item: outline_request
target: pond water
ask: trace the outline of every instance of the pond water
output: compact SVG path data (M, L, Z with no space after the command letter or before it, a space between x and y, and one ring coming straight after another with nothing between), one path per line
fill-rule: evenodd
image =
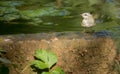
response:
M80 20L81 22L80 18L72 18L68 19L61 17L44 17L42 18L44 21L44 23L36 24L33 23L33 25L29 25L33 22L30 22L30 24L23 24L23 23L21 24L3 23L1 21L0 30L1 31L0 34L8 34L23 33L32 33L47 32L56 32L71 31L81 31L82 29L81 25L80 24Z
M10 34L33 33L50 32L56 32L73 31L83 31L84 28L81 25L82 18L80 15L81 13L86 12L91 12L95 13L99 12L97 11L94 12L93 8L88 5L87 5L87 1L91 1L89 2L91 5L99 2L99 0L92 0L94 1L88 0L83 1L81 0L76 1L72 0L68 0L64 1L63 6L60 8L56 6L55 0L37 0L35 1L30 0L29 2L26 0L18 1L10 0L8 1L1 1L0 6L0 33L1 35L6 34ZM95 27L92 27L92 30L97 31L106 31L119 32L120 28L119 22L118 22L120 18L119 19L119 15L117 15L118 18L114 20L116 21L109 20L105 21L104 20L108 19L109 17L109 15L107 15L107 18L102 15L101 16L99 20L97 17L97 21L100 21L100 22L97 22ZM104 8L104 4L103 6L98 6L99 7L101 7L101 10L97 15L103 11L106 9L103 9L102 8L102 7ZM106 5L110 4L109 2L111 2L114 0L103 0L107 2ZM111 14L110 16L114 16L110 13L114 13L112 11L116 10L114 9L111 11L108 12ZM114 4L113 3L113 7L111 6L112 4L110 5L113 9L114 8ZM105 11L105 15L107 13L109 13ZM119 14L119 10L118 13L116 14ZM56 1L60 1L58 0L56 0ZM101 21L104 21L103 23ZM86 5L84 5L85 3ZM59 6L59 3L58 4Z

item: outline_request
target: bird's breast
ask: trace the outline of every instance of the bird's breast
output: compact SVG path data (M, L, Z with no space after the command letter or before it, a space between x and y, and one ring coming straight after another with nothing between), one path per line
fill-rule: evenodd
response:
M94 20L95 19L83 19L82 24L83 27L90 27L95 25Z

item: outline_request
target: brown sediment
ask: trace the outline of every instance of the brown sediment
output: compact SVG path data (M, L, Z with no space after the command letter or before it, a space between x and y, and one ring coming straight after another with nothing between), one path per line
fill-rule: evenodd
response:
M7 51L6 56L11 62L17 66L10 66L10 73L8 74L29 74L32 72L29 64L33 59L34 61L34 53L36 49L44 49L52 51L56 53L58 57L58 61L54 67L53 68L57 66L61 67L66 73L64 74L116 74L118 73L113 70L113 66L116 54L116 47L113 40L109 37L98 37L96 38L92 35L85 34L83 35L75 33L67 34L57 33L53 33L55 34L34 34L26 35L22 36L22 35L9 36L8 38L11 38L11 40L6 42L4 40L7 36L3 36L2 39L3 37L3 41L0 42L0 47Z

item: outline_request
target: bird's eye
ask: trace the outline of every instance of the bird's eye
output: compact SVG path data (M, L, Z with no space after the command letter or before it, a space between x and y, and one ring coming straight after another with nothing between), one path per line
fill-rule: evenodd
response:
M83 14L86 16L87 16L87 14Z

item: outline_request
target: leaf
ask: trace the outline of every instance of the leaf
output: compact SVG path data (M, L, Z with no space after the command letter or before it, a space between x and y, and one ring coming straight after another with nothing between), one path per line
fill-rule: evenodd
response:
M41 74L52 74L49 72L44 72Z
M54 53L50 52L49 52L47 57L47 59L48 57L47 62L49 66L49 68L51 68L53 64L54 65L57 61L57 57Z
M60 68L59 67L55 68L52 72L52 74L65 74L63 70Z
M5 58L0 58L0 62L8 64L12 64L13 63L9 60Z
M35 53L35 57L38 59L42 60L44 63L48 65L48 68L51 68L53 64L54 65L57 61L57 57L56 54L55 54L52 52L48 52L44 50L37 50Z
M33 65L37 68L40 69L44 69L48 68L48 65L43 62L42 62L38 60L34 60L31 65Z
M42 60L44 62L48 61L47 60L46 58L47 56L47 52L44 50L36 50L35 55L36 58Z

